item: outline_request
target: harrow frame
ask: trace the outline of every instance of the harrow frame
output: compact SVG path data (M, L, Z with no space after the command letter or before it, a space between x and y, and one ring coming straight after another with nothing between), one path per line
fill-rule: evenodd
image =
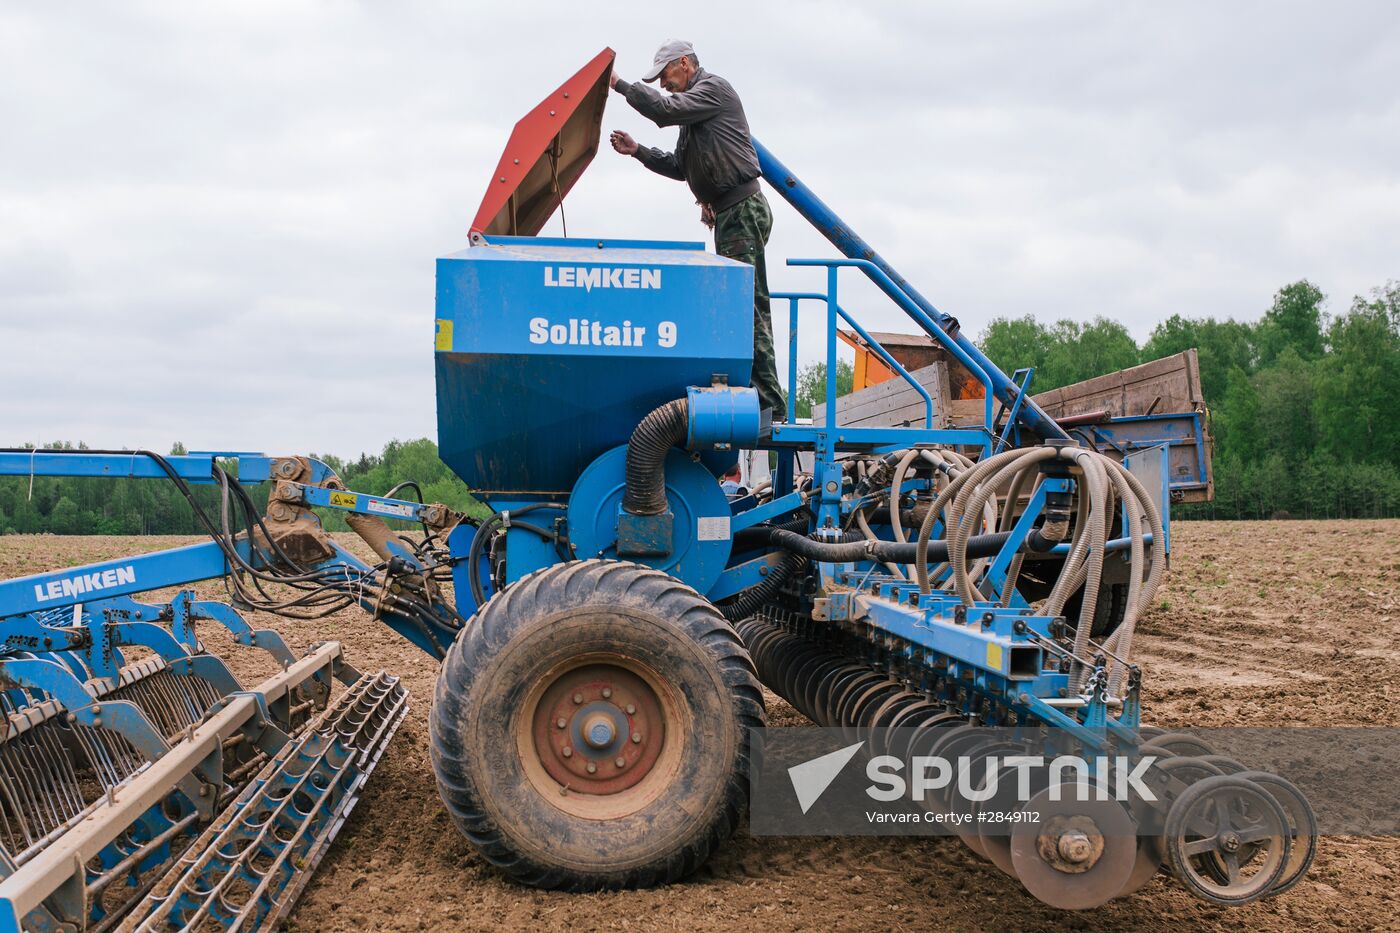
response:
M407 710L406 690L387 674L361 676L345 659L338 642L324 642L299 659L275 630L254 628L229 604L199 599L186 588L161 604L139 601L140 594L248 572L287 573L285 544L315 554L314 579L375 614L429 652L441 653L452 621L405 615L386 594L396 579L425 571L413 552L390 540L385 565L371 567L322 534L300 483L279 480L270 499L285 509L282 525L259 517L251 530L195 544L0 582L0 696L8 719L0 748L0 806L6 843L0 850L0 929L108 929L146 898L143 909L160 915L176 906L152 902L154 885L174 886L182 866L193 862L200 878L218 870L204 857L227 848L232 834L269 805L282 814L273 836L258 832L243 859L224 864L221 901L211 909L228 928L251 928L284 917L346 817ZM228 482L216 452L166 457L137 453L0 451L0 475L161 478L184 484ZM244 689L221 659L209 653L199 636L200 623L223 627L237 645L266 652L282 670L254 688ZM267 481L279 476L337 485L331 469L313 459L231 454L245 481ZM432 511L419 504L316 488L327 506L369 516L388 507L427 521ZM294 842L265 877L250 859L273 845ZM305 810L280 801L309 782L316 787ZM336 680L347 688L317 725L310 722L316 710L326 710ZM252 897L230 906L229 890L248 895L242 883L255 875Z

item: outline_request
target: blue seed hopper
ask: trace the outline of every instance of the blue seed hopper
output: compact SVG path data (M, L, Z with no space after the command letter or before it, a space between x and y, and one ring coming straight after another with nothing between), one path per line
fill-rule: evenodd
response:
M700 243L549 239L534 237L478 237L475 246L437 260L436 362L440 456L464 481L486 498L524 499L567 496L583 469L605 451L625 443L644 415L675 396L677 385L709 385L715 377L746 386L751 365L753 272L749 266L706 252Z

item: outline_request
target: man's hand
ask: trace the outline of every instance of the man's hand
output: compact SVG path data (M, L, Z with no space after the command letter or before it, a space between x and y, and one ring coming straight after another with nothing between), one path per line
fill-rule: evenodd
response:
M615 70L610 72L609 83L611 88L616 89L618 82L622 80Z
M711 205L707 203L701 203L701 213L700 218L702 223L708 228L713 230L715 226L715 215Z
M635 155L640 148L638 143L627 133L622 131L615 130L610 133L610 142L612 146L618 153L629 156Z

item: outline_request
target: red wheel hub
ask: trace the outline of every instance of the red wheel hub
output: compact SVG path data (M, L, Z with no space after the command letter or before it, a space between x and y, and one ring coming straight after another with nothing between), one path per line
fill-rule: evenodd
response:
M664 747L666 726L663 706L654 690L637 674L613 664L595 663L565 671L543 692L531 723L534 749L547 774L570 792L598 795L616 794L635 786L650 772Z

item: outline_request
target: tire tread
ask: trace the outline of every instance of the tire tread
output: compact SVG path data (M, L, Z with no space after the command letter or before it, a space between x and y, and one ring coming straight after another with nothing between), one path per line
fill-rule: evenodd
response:
M641 565L617 560L587 560L554 565L527 575L489 600L449 650L438 678L430 720L430 756L443 802L457 827L487 861L517 881L537 888L575 890L644 887L672 883L695 871L737 827L749 802L750 730L765 726L765 709L755 667L741 639L716 608L682 581ZM738 751L725 789L702 831L660 862L606 875L578 872L541 863L515 849L484 807L461 763L468 750L459 725L477 661L491 654L542 615L555 611L561 602L571 605L598 600L641 608L672 620L685 635L703 648L720 672L740 733Z

